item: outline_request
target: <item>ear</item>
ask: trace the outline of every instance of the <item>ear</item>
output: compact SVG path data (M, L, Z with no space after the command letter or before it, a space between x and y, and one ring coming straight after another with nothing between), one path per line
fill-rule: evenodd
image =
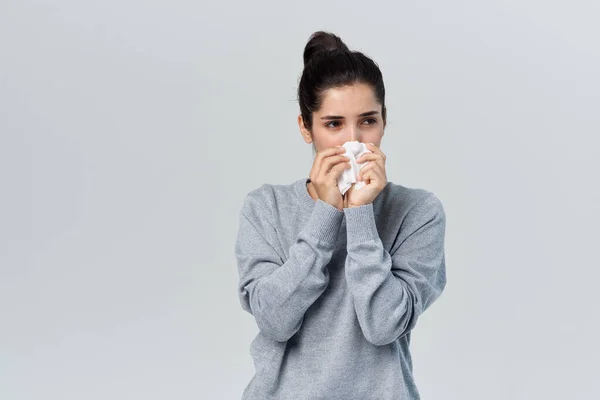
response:
M298 121L298 125L301 133L306 143L311 143L312 141L312 135L310 131L308 130L304 124L304 121L302 115L300 114L297 119Z

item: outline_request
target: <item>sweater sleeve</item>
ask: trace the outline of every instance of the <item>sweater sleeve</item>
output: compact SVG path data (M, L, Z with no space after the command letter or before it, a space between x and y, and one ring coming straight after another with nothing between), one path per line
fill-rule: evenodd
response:
M260 227L265 225L265 216L256 211L262 206L249 202L247 197L239 216L239 226L235 248L239 277L238 293L242 308L254 316L260 331L267 336L277 341L286 341L300 329L306 311L326 289L329 283L329 273L326 267L332 257L344 213L335 207L318 199L308 220L289 249L288 259L284 262L267 239L266 229Z
M346 216L348 234L347 241L346 275L347 283L352 294L357 318L366 339L376 345L386 345L401 337L413 329L419 316L441 295L446 283L444 244L446 218L443 205L433 193L429 192L427 196L408 211L397 238L400 244L391 249L391 254L384 248L378 234L373 211L372 203L358 207L343 209Z

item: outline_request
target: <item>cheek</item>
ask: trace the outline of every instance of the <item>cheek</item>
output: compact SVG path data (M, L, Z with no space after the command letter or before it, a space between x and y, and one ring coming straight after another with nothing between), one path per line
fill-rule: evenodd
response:
M370 132L369 132L365 135L364 136L365 141L369 142L376 143L380 141L383 134L383 129L379 128L381 129L374 129Z
M313 127L313 137L315 142L319 144L321 148L333 147L339 144L339 138L327 131L327 129L322 127Z

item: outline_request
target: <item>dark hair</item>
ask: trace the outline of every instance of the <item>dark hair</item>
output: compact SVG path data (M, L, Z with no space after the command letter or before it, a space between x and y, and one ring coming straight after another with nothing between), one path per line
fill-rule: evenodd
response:
M382 106L382 118L385 125L386 120L385 89L381 71L375 62L361 52L350 51L340 38L334 34L323 31L317 31L311 35L303 53L304 67L298 88L298 98L301 114L306 128L310 130L312 126L312 113L316 111L321 107L323 99L323 92L328 89L358 83L368 84L373 88L376 99Z

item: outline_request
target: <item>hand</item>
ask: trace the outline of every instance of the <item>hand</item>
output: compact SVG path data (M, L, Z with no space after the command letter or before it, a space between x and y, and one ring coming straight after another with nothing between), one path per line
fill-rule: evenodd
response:
M328 148L317 153L315 158L313 164L309 177L317 194L318 198L342 211L344 206L342 195L337 185L337 181L340 175L347 169L351 167L348 157L344 155L346 149L340 146Z
M370 143L365 143L367 147L373 153L365 153L355 161L359 164L369 161L371 161L359 170L358 180L364 181L367 184L358 190L354 190L354 184L347 190L344 196L344 207L350 208L368 204L374 200L387 184L387 179L385 167L386 155L376 146Z

